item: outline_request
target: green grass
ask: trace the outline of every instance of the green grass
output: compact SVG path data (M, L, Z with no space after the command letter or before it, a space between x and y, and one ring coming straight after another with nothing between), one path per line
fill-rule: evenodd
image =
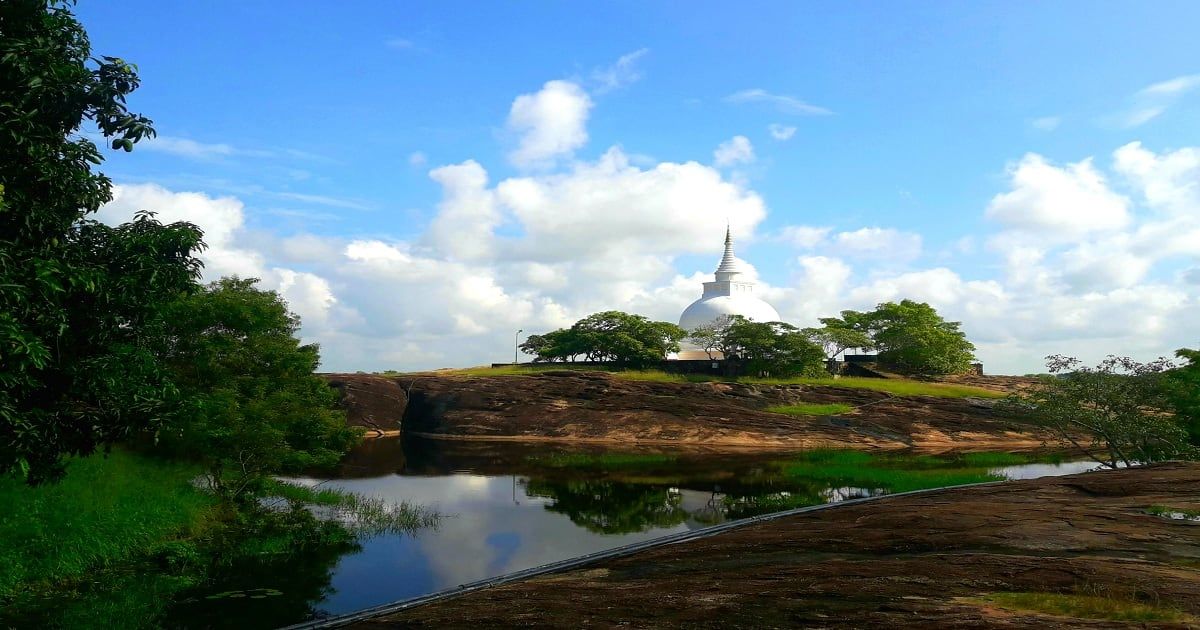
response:
M167 462L116 450L106 457L99 455L69 461L66 477L60 483L30 488L15 478L0 479L0 535L0 599L10 596L20 589L56 581L125 563L177 538L197 532L215 518L216 499L190 484L199 471L193 465Z
M536 456L527 458L530 462L553 468L604 469L621 469L668 464L677 461L677 456L665 454L613 453L557 453L546 456Z
M1001 476L993 474L991 470L1001 459L1006 465L1029 462L1020 455L978 454L959 457L945 457L926 455L880 454L849 450L813 450L781 465L783 474L795 480L814 481L832 485L880 489L897 492L1003 480Z
M430 509L405 502L393 502L378 498L365 496L335 488L313 488L282 481L270 480L264 494L296 503L322 506L331 510L333 518L348 528L359 539L381 534L412 533L420 529L436 525L440 518L438 513Z
M853 406L848 404L840 403L821 404L815 403L796 403L798 404L773 406L766 408L767 412L798 416L828 416L844 414L852 410Z
M1195 509L1174 507L1158 505L1147 507L1147 513L1157 516L1183 520L1200 520L1200 509Z
M438 371L431 374L446 374L460 376L505 376L528 375L554 370L607 371L620 378L639 381L684 383L691 382L735 381L766 385L808 385L842 387L886 392L900 396L928 396L952 398L1004 398L1006 394L993 390L966 385L901 379L886 379L855 377L827 378L798 377L792 378L760 378L746 377L735 379L699 374L673 374L657 370L623 370L567 365L542 364L532 365L470 368Z
M1004 592L988 594L981 600L1005 608L1085 619L1115 621L1152 622L1189 621L1192 617L1172 608L1144 603L1122 598L1092 595L1039 592Z

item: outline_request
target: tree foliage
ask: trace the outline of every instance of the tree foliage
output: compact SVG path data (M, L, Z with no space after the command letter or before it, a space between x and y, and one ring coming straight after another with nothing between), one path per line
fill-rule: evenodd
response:
M150 120L128 111L125 97L139 86L135 68L116 57L93 58L86 33L62 1L8 0L0 4L0 475L17 469L34 483L58 476L65 454L86 454L164 419L176 394L150 348L151 326L164 306L193 288L201 267L194 255L202 245L200 229L183 222L164 226L146 212L128 224L112 228L86 218L112 197L110 179L91 169L103 160L97 146L81 134L86 123L118 148L131 151L135 142L154 134Z
M802 375L807 376L817 376L823 374L825 353L802 332L794 326L781 322L757 322L735 315L726 329L718 345L726 358L744 362L747 372L781 377Z
M615 311L606 311L591 315L578 321L568 329L561 329L542 335L530 335L520 347L527 353L535 355L537 361L572 361L582 357L589 361L608 361L629 367L646 367L664 359L668 353L679 351L679 342L687 333L675 324L652 321L642 316Z
M1176 416L1189 434L1192 445L1200 446L1200 350L1181 349L1176 352L1177 357L1186 361L1184 365L1168 372L1166 376L1166 391L1168 400Z
M1194 457L1197 450L1188 443L1188 435L1178 418L1169 412L1169 398L1164 387L1171 364L1163 358L1146 364L1124 357L1110 356L1093 368L1085 366L1075 358L1055 355L1046 358L1050 377L1043 377L1041 386L1011 398L1008 403L1056 432L1063 442L1077 447L1094 459L1108 467Z
M856 348L868 350L873 348L873 341L867 333L849 326L841 318L821 318L823 326L819 328L807 328L800 330L810 341L822 347L827 358L832 359L851 348Z
M254 490L267 473L298 472L311 467L331 467L357 440L359 431L347 426L344 411L337 408L338 393L313 373L319 362L317 345L302 345L296 337L300 322L276 293L254 288L255 279L224 278L173 305L164 313L164 356L187 403L181 413L160 435L167 448L204 463L213 488L226 498L237 499Z
M688 332L687 340L699 347L706 353L710 360L715 359L715 353L719 351L726 338L728 330L734 319L729 315L722 315L709 323L698 327Z
M961 373L967 371L974 360L974 346L960 329L961 323L945 321L929 304L905 299L899 303L889 302L879 304L875 310L865 312L843 311L840 318L822 319L827 328L850 329L866 335L871 341L870 345L877 349L880 362L901 373L920 375L935 375Z

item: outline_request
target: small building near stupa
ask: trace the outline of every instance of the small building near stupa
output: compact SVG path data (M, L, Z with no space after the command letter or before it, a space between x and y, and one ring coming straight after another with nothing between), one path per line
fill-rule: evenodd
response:
M704 283L702 296L686 308L680 316L679 325L688 331L710 324L723 316L740 315L752 321L761 322L781 321L778 312L771 305L754 295L755 283L749 278L747 265L735 256L730 232L727 226L723 255L716 271L714 281ZM711 358L704 350L684 341L676 358L680 360L705 360ZM720 352L713 351L713 359L722 358Z

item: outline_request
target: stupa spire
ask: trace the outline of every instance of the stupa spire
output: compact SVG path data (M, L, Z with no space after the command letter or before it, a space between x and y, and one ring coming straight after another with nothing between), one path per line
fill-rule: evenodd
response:
M727 229L724 244L724 252L716 273L729 272L740 272L741 268L734 254L730 227L727 222Z

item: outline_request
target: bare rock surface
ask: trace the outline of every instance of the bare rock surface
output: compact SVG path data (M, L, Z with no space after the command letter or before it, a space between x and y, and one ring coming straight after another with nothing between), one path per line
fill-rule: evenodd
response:
M859 505L840 506L739 528L708 538L661 547L571 571L503 585L356 624L354 628L473 627L612 627L1035 628L1200 627L1200 523L1149 515L1148 506L1163 505L1194 510L1200 508L1200 464L1164 464L1145 468L1098 472L888 498ZM999 592L1089 594L1147 603L1179 613L1172 621L1134 622L1051 614L992 603L987 595Z
M348 374L326 375L332 384L342 389L352 423L393 427L401 417L406 432L445 439L542 440L636 444L698 444L736 448L772 448L857 447L949 449L1038 448L1049 436L996 411L992 400L893 395L878 391L840 387L799 385L758 385L720 382L690 383L635 381L604 373L563 370L520 376L476 377L438 374L387 376ZM799 417L767 412L768 406L800 402L850 404L854 410L835 417Z

